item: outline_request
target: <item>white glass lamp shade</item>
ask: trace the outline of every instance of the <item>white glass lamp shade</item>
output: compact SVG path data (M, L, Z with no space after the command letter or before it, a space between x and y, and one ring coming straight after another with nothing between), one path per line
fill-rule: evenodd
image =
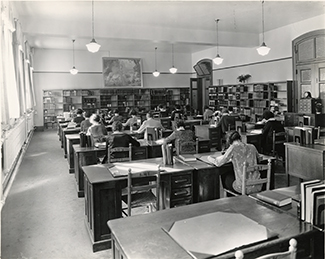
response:
M264 56L268 54L270 50L270 48L266 46L266 45L264 41L261 46L257 48L257 51L259 55Z
M169 69L170 73L175 74L177 72L177 68L175 68L174 66Z
M220 65L223 61L223 58L220 57L218 53L217 55L213 60L213 61L216 65Z
M95 40L96 39L92 39L90 43L88 44L86 44L86 46L89 52L90 52L94 53L98 51L101 46L101 45L98 44Z
M72 75L76 75L78 72L78 71L75 67L74 65L73 67L70 71L70 72Z
M159 73L157 70L153 72L153 76L158 77L160 75L160 71Z

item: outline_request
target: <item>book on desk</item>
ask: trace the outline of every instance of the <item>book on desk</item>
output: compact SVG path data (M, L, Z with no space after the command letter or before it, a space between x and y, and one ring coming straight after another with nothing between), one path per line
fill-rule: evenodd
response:
M197 160L195 156L193 155L195 154L182 154L178 156L178 158L185 162L195 162Z
M279 207L285 206L286 205L291 204L292 200L292 198L288 196L277 192L273 190L268 190L257 193L256 196L257 198L264 201L275 205Z

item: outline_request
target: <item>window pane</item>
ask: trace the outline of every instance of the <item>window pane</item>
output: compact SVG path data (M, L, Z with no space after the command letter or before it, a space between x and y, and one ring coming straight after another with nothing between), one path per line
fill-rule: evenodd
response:
M311 85L307 85L303 84L305 85L301 85L301 97L304 97L304 93L307 91L312 92L311 89Z
M310 82L311 80L311 70L309 69L307 70L301 70L301 74L300 72L301 78L301 82L307 82L305 81Z

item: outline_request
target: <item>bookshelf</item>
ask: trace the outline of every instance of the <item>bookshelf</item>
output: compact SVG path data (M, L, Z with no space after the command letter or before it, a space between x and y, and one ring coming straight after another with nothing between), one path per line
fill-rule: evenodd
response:
M261 116L265 110L269 108L270 105L277 105L281 114L286 111L288 111L288 101L287 87L290 81L283 81L279 82L257 83L227 85L209 86L209 106L214 108L221 109L225 106L227 108L231 106L234 108L235 112L246 115L250 117L256 114Z
M112 110L117 109L121 111L125 111L126 107L138 107L147 111L153 109L161 104L172 107L177 104L184 105L189 104L189 88L186 87L182 88L137 88L123 89L119 88L101 89L65 89L43 90L43 103L44 127L46 128L55 122L58 115L63 115L63 112L69 112L81 108L89 111L93 113L100 109Z

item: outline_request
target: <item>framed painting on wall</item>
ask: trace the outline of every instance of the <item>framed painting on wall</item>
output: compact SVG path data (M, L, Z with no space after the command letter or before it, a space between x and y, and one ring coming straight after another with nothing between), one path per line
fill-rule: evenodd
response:
M121 58L103 57L103 71L104 87L143 87L142 72L141 59L137 58Z

